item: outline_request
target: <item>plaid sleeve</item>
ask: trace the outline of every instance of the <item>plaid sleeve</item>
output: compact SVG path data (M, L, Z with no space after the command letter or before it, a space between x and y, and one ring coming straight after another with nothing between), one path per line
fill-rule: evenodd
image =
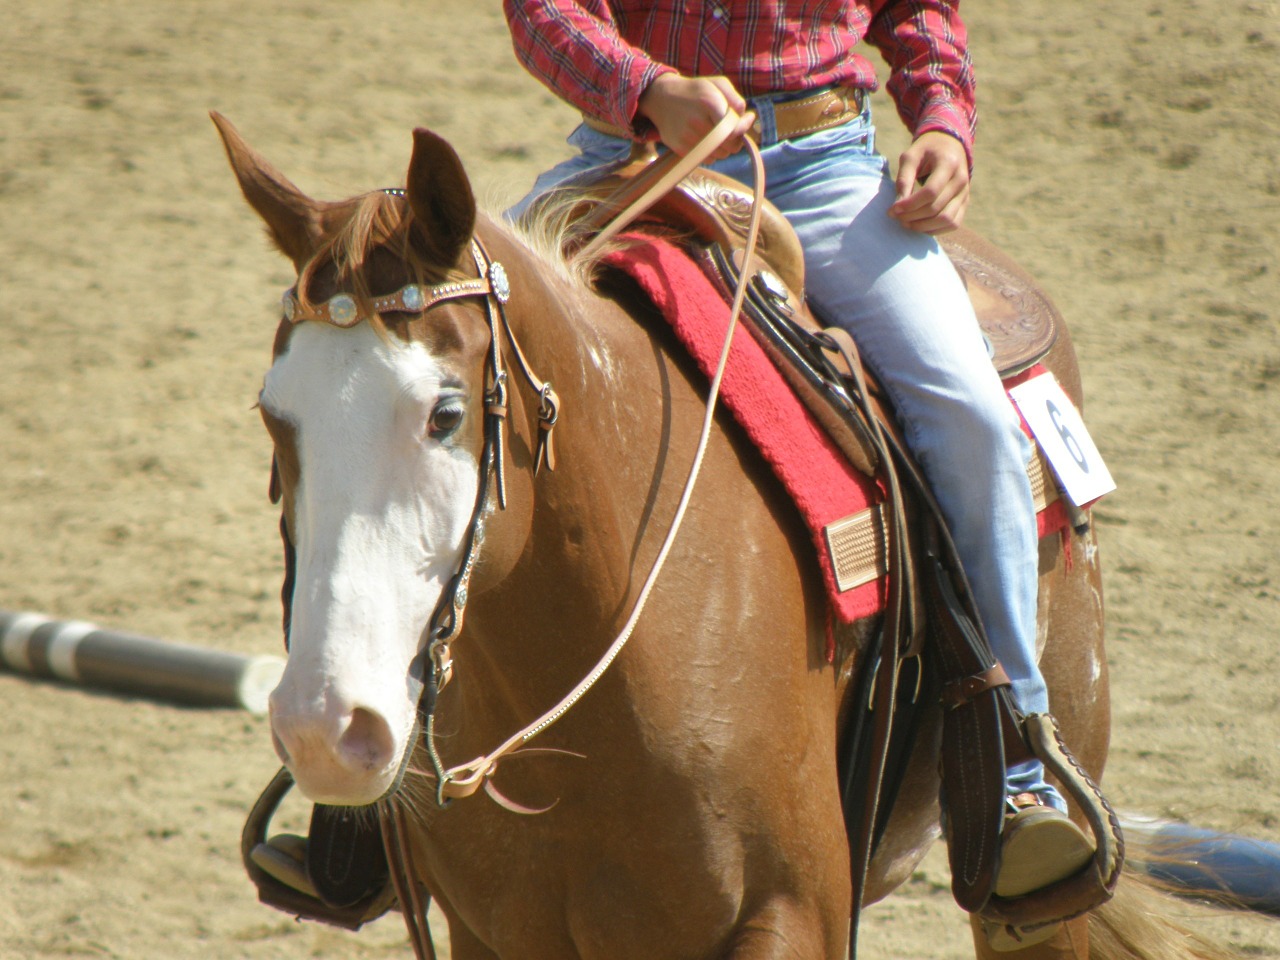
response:
M976 115L975 82L967 45L967 33L959 15L959 0L899 0L884 4L872 21L867 37L883 54L892 71L886 88L893 97L901 117L915 137L929 130L940 130L956 137L963 144L972 168Z
M632 129L641 137L653 134L648 121L637 117L638 98L659 74L672 71L621 38L604 0L503 0L516 56L528 71L558 95L587 114L620 127Z

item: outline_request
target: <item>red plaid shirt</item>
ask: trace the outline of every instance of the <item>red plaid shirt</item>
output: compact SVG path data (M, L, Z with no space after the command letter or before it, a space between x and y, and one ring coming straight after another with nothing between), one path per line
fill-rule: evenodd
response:
M971 155L975 118L974 81L957 0L503 0L518 59L539 79L582 111L613 124L649 133L636 114L639 97L657 75L674 70L689 76L725 75L744 96L805 90L835 84L870 90L878 86L873 66L854 49L864 39L880 49L891 69L888 87L908 128L915 134L941 129L959 138Z

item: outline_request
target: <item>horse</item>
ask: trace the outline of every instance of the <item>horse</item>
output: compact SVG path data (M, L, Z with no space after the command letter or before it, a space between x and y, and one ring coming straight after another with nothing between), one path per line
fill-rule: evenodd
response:
M412 874L444 911L455 960L845 957L850 947L850 853L836 777L838 717L853 688L857 653L879 624L859 621L828 658L828 612L810 541L765 462L728 417L714 419L697 483L656 583L645 583L677 509L705 410L705 380L644 303L574 272L557 248L478 210L462 161L442 137L418 129L405 185L328 203L309 198L214 115L241 192L299 275L285 302L258 405L274 446L273 485L293 563L285 594L288 665L269 702L272 742L303 793L315 802L379 810L394 796L403 810ZM1063 733L1088 771L1102 775L1110 733L1098 543L1091 528L1073 533L1070 563L1056 537L1041 542L1039 606L1043 669ZM883 898L904 881L940 833L936 754L941 708L926 708L909 766L869 869L863 904ZM1180 943L1134 933L1137 912L1119 903L1065 924L1053 940L1009 957L1087 957L1090 932L1109 929L1105 956L1192 957ZM1080 371L1065 334L1044 361L1079 407ZM533 748L507 749L530 724L559 702ZM420 737L416 719L425 684L434 700L432 736ZM506 429L491 446L484 423L500 407ZM992 955L975 925L975 954ZM431 659L449 678L435 689ZM628 623L643 589L648 605Z

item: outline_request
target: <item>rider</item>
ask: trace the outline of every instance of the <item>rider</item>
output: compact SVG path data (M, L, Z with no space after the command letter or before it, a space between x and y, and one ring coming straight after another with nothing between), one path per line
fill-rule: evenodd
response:
M965 289L934 236L959 227L969 202L975 115L974 81L957 0L771 0L503 0L517 55L528 71L585 114L568 141L579 153L538 178L533 190L512 212L517 215L537 196L575 174L628 156L632 140L657 141L679 154L686 153L730 112L740 117L731 139L713 157L713 169L749 183L753 177L740 139L751 131L763 152L768 196L794 226L804 249L808 297L821 316L846 328L894 401L906 439L935 490L969 579L991 646L1010 678L1016 703L1024 713L1048 712L1048 693L1036 662L1037 536L1032 494L1025 467L1032 452L990 361ZM1064 816L1066 805L1036 760L1010 767L1005 785L1021 836L1015 856L1008 843L997 886L1019 873L1025 890L1046 885L1074 872L1088 855L1090 842ZM875 147L868 98L878 81L859 44L865 39L880 50L890 67L888 89L915 139L899 159L896 179Z

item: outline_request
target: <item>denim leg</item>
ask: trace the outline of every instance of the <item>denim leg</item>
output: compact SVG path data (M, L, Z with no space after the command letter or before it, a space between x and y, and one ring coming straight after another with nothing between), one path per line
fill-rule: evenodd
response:
M884 161L874 150L874 131L865 115L860 121L796 141L773 144L764 149L769 196L796 229L805 252L807 295L823 317L846 328L892 398L908 443L934 489L954 539L993 650L1013 682L1014 700L1024 713L1048 711L1048 692L1036 661L1038 564L1035 512L1026 467L1032 451L990 360L966 292L948 258L933 238L903 228L886 213L896 194ZM1011 793L1045 789L1042 764L1034 761L1010 769L1007 785ZM750 180L744 159L735 157L718 165L727 173Z

